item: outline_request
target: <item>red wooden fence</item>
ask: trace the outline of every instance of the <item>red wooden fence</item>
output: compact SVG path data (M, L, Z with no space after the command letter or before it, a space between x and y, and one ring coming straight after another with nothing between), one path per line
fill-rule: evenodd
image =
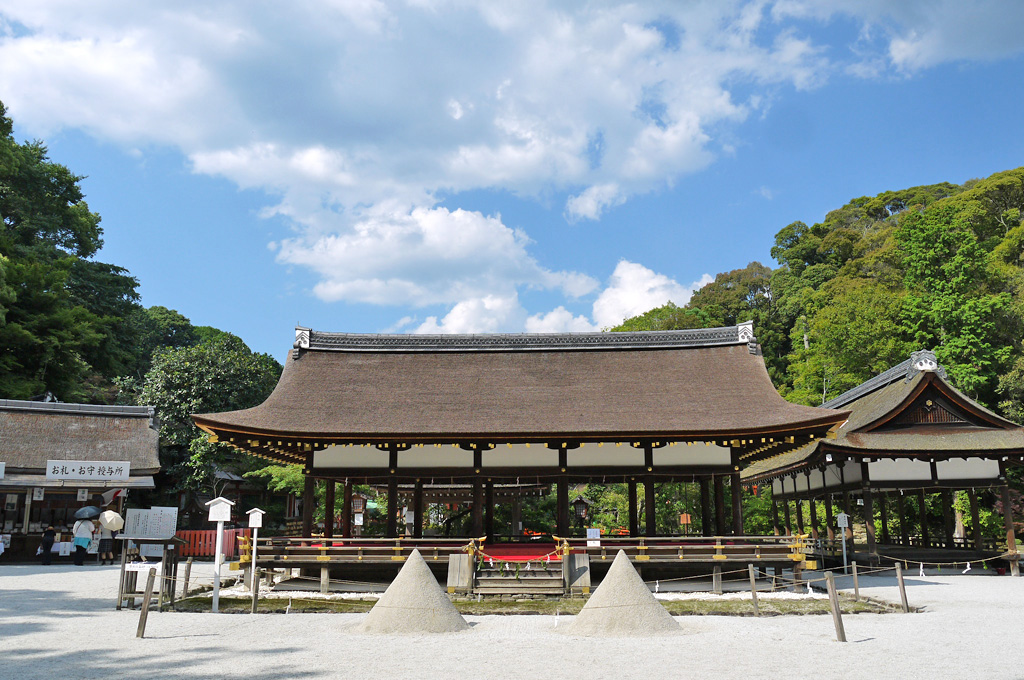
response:
M216 530L183 530L177 532L175 536L187 542L181 548L181 556L188 557L214 557L216 542ZM237 538L242 536L251 537L251 528L224 530L223 551L226 559L233 559L237 554Z

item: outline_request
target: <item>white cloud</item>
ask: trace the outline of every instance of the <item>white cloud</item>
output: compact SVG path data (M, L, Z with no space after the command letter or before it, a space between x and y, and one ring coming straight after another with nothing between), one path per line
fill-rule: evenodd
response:
M159 2L40 0L0 5L0 95L21 127L41 137L70 127L121 145L128 152L166 145L186 155L196 173L219 176L273 198L264 214L285 217L296 226L296 235L277 244L279 262L307 267L320 276L314 290L322 299L390 304L451 306L446 316L423 323L442 329L522 322L545 327L582 325L585 319L563 309L529 317L517 303L523 288L558 290L569 299L588 294L598 285L591 277L539 262L527 233L506 227L499 217L458 209L461 192L490 189L562 204L567 220L595 220L632 197L671 185L735 148L730 133L781 86L812 89L840 70L867 78L962 59L993 59L1020 53L1024 4L982 0L793 0L699 3L523 3L342 0L271 3L256 11L242 0ZM670 299L681 305L691 289L629 262L618 265L629 269L595 303L594 324L609 325ZM829 45L828 23L850 19L861 31L852 45Z
M313 237L288 239L281 242L278 258L281 262L306 266L317 272L322 280L313 288L317 296L326 301L346 300L370 303L420 306L486 299L513 299L519 286L558 290L572 299L586 294L598 287L598 282L588 276L573 272L554 272L541 267L527 251L530 240L523 232L506 227L498 216L487 217L477 212L439 208L416 208L412 212L377 210L357 222L349 232L320 234Z
M626 198L620 191L618 185L614 183L607 183L588 188L580 194L569 198L566 204L566 213L571 220L584 219L597 220L607 208L625 203Z
M479 298L470 298L457 303L440 321L434 316L430 316L414 331L418 333L436 334L449 333L489 333L512 330L522 328L524 312L515 295L506 297L490 295Z
M526 332L533 333L589 332L600 330L598 326L594 325L583 315L574 315L564 307L560 306L545 314L536 314L527 318L525 325Z
M624 320L663 305L670 301L679 306L683 306L688 302L694 291L713 281L713 277L705 273L701 279L688 286L684 286L663 274L659 274L637 263L621 260L616 267L607 286L599 295L593 306L593 317L597 326L601 328L611 327L619 324Z

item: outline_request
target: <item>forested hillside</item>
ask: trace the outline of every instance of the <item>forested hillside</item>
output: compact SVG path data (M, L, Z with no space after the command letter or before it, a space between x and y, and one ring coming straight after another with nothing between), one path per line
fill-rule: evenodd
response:
M794 402L818 405L908 357L913 349L932 348L960 390L1018 421L1022 420L1021 397L1024 392L1024 353L1020 339L1024 321L1024 224L1024 167L958 185L946 183L885 192L874 197L857 197L812 226L797 221L779 230L769 256L778 264L774 268L757 262L719 275L682 307L669 304L628 320L614 330L667 329L729 325L752 319L772 377L781 393Z
M0 371L0 398L16 399L53 398L67 402L146 404L155 406L161 427L162 493L212 487L214 467L230 460L237 466L237 457L209 443L191 421L190 413L246 408L262 402L274 387L282 369L270 355L253 353L238 337L209 326L195 326L179 312L159 306L145 308L139 303L138 282L125 268L95 260L103 242L99 216L89 210L80 187L81 177L48 159L46 147L38 142L18 144L14 139L12 123L0 102Z

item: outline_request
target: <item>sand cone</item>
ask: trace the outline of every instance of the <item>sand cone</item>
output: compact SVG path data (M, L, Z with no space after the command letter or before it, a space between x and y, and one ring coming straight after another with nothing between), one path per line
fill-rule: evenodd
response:
M567 634L586 636L645 636L680 632L680 626L652 594L635 569L624 551L620 550L604 579L580 612L566 629Z
M413 551L394 580L360 625L356 628L357 632L372 634L411 634L456 632L466 630L469 626L444 592L417 550Z

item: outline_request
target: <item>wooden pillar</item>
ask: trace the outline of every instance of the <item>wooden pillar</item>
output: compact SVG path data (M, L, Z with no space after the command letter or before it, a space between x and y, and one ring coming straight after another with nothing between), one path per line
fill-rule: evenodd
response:
M784 517L785 529L785 535L792 535L792 527L790 505L788 498L787 500L783 500Z
M742 501L742 486L739 471L734 471L731 476L731 480L730 484L732 496L732 533L737 536L744 536Z
M302 502L302 533L303 537L310 537L312 534L313 516L315 504L315 486L316 480L311 474L307 473L304 480L304 486Z
M899 494L896 496L897 500L898 523L900 533L901 545L905 546L909 546L909 533L907 524L905 502L904 495L901 490Z
M831 493L825 497L824 504L825 502L826 526L827 536L830 541L834 541L836 537L835 534L835 530L833 506L833 499Z
M725 521L724 481L724 477L720 475L714 475L713 480L715 511L715 523L716 535L721 536L726 534Z
M335 510L334 511L335 504L336 482L332 478L325 480L325 510L324 533L325 538L332 538L334 534Z
M945 547L948 549L954 547L954 527L952 513L952 499L950 489L942 489L940 494L943 518Z
M344 495L342 512L341 525L342 536L349 539L352 535L352 505L351 501L352 493L352 483L346 478L343 491Z
M1003 504L1004 526L1006 532L1007 552L1014 556L1010 558L1011 575L1015 576L1019 576L1019 565L1016 555L1017 548L1013 520L1013 516L1010 493L1008 485L1004 483L1000 488L1001 499ZM1000 479L1006 481L1006 462L1000 459L999 466Z
M628 490L629 518L629 533L630 537L639 537L639 525L637 495L637 485L635 479L630 479L627 484Z
M654 477L649 475L644 477L645 505L645 535L648 537L653 537L657 535L656 528L656 505Z
M701 521L702 535L708 537L714 535L713 529L710 484L709 479L703 477L700 482Z
M413 537L418 539L422 538L423 528L423 514L424 510L423 493L423 485L421 480L416 480L414 488L413 503L414 520Z
M887 492L881 491L878 498L880 514L880 519L882 527L882 531L881 542L884 544L891 544L889 529L888 506L888 496Z
M819 529L816 502L813 497L809 499L809 503L810 525L812 538L816 540L819 538Z
M561 476L556 483L557 503L557 531L559 536L565 538L570 535L569 504L568 495L568 480Z
M850 541L850 547L852 550L852 539L853 535L852 530L853 517L851 497L849 491L843 491L843 512L849 516L847 529L844 532L844 540Z
M472 483L473 485L473 496L471 512L471 524L472 538L478 538L484 535L483 513L484 499L484 495L483 484L480 478L474 478Z
M490 542L494 540L494 497L493 484L489 479L485 486L485 534Z
M979 502L978 497L974 489L968 489L968 495L972 524L972 532L975 549L979 551L983 550L983 543L980 519Z
M398 508L398 498L397 479L393 476L388 479L387 517L386 526L386 537L390 538L394 538L398 536L397 520Z
M928 524L926 500L924 489L918 489L917 495L921 533L921 537L922 543L925 548L929 547L930 539Z
M514 496L511 501L511 524L512 522L511 532L513 536L522 536L522 528L520 527L521 519L521 500L518 496Z
M866 536L866 545L869 555L877 555L876 538L876 531L874 519L873 494L870 485L864 485L862 495L864 503L863 508L863 516L865 524Z
M781 533L779 523L779 518L777 501L773 495L771 509L772 515L771 514L773 531L775 536L779 536Z
M798 498L795 501L795 511L797 527L798 534L806 534L803 512L803 500Z

